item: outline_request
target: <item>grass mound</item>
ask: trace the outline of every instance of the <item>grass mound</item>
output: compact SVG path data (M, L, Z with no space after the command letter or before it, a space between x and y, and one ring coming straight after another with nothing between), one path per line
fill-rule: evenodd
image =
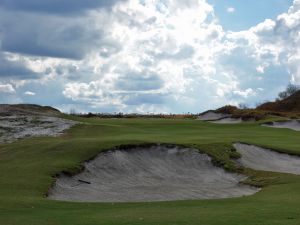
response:
M257 107L258 110L262 110L274 112L291 112L300 114L300 91L297 91L297 92L290 96L285 99L276 101L274 102L268 102L261 105Z
M32 104L17 104L13 105L7 104L0 104L0 114L1 116L20 115L49 115L47 116L59 115L60 113L60 111L52 107L48 106L43 106Z

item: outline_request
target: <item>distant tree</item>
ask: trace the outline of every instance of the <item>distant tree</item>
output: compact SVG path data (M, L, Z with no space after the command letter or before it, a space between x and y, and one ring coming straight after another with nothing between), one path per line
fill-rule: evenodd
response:
M70 111L70 115L76 115L76 110L73 108L71 108Z
M280 101L281 100L285 99L290 96L297 92L299 89L300 91L300 87L299 85L295 85L290 83L286 88L286 90L282 92L281 91L278 95Z

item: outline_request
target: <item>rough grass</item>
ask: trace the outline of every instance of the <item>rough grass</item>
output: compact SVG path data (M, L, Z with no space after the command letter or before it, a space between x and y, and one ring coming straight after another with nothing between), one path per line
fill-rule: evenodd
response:
M255 119L256 121L269 119L272 118L279 119L283 119L284 117L285 121L287 118L296 119L300 118L300 112L298 111L288 111L290 110L281 111L270 108L259 107L256 109L241 109L234 106L228 105L213 111L217 113L230 114L234 118L241 118L244 120ZM271 103L274 104L276 103Z
M257 107L257 109L262 110L264 110L276 112L291 112L298 113L299 116L300 108L300 90L297 91L297 92L286 98L282 100L278 100L274 102L268 102L261 105Z
M7 225L134 225L142 224L147 225L201 225L293 225L300 225L300 176L251 170L236 167L231 159L239 156L232 148L231 143L239 141L264 146L278 150L300 155L300 143L299 132L292 131L287 129L275 129L261 126L257 123L236 124L232 125L210 123L192 120L152 119L88 119L72 117L84 123L73 127L67 134L57 138L36 138L0 145L0 224ZM75 203L52 201L45 198L45 194L54 180L53 175L62 171L73 171L80 168L80 163L96 155L102 150L125 144L156 143L165 143L182 144L198 148L201 152L206 152L214 158L216 164L224 166L228 170L240 171L247 174L251 177L245 182L264 187L262 191L252 196L228 199L145 203L121 203L117 204L105 203Z

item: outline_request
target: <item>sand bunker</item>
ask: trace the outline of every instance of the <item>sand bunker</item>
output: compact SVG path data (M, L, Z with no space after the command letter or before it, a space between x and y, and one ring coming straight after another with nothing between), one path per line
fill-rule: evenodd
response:
M207 121L211 121L218 120L231 116L227 114L218 113L212 112L214 111L209 111L207 112L206 112L202 114L198 117L198 120Z
M86 163L84 171L72 177L64 175L60 175L56 182L49 192L49 199L72 201L97 202L129 202L152 201L180 200L193 199L211 199L233 197L250 195L258 191L259 189L238 183L246 176L226 172L224 169L217 167L213 165L209 156L205 154L200 154L197 150L185 148L156 145L151 147L138 147L128 150L122 150L118 149L99 154L95 159Z
M300 131L300 121L296 120L290 120L290 121L274 122L266 123L261 125L264 126L278 128L286 128L291 129L296 131Z
M300 157L280 153L270 150L262 148L257 146L238 143L234 144L235 149L243 156L237 160L241 165L245 167L250 168L257 170L269 171L296 174L300 174Z

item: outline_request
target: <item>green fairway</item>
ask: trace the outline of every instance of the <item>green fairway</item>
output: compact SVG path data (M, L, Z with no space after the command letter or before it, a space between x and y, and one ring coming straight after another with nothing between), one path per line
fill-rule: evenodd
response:
M242 142L254 144L294 154L300 155L300 132L284 129L277 129L259 126L259 123L249 123L229 125L215 124L193 120L157 119L85 119L73 117L67 117L84 122L69 130L65 135L55 138L46 137L24 140L9 144L0 144L0 225L135 225L139 224L148 225L271 225L300 225L300 176L285 174L247 170L240 171L250 176L247 182L263 187L262 191L252 196L238 198L215 200L204 200L146 203L74 203L49 200L44 196L54 180L53 176L62 171L74 172L80 168L80 163L93 157L101 151L119 145L145 143L166 143L181 144L195 147L213 157L218 164L229 170L238 170L230 158L236 156L231 144L235 142Z

